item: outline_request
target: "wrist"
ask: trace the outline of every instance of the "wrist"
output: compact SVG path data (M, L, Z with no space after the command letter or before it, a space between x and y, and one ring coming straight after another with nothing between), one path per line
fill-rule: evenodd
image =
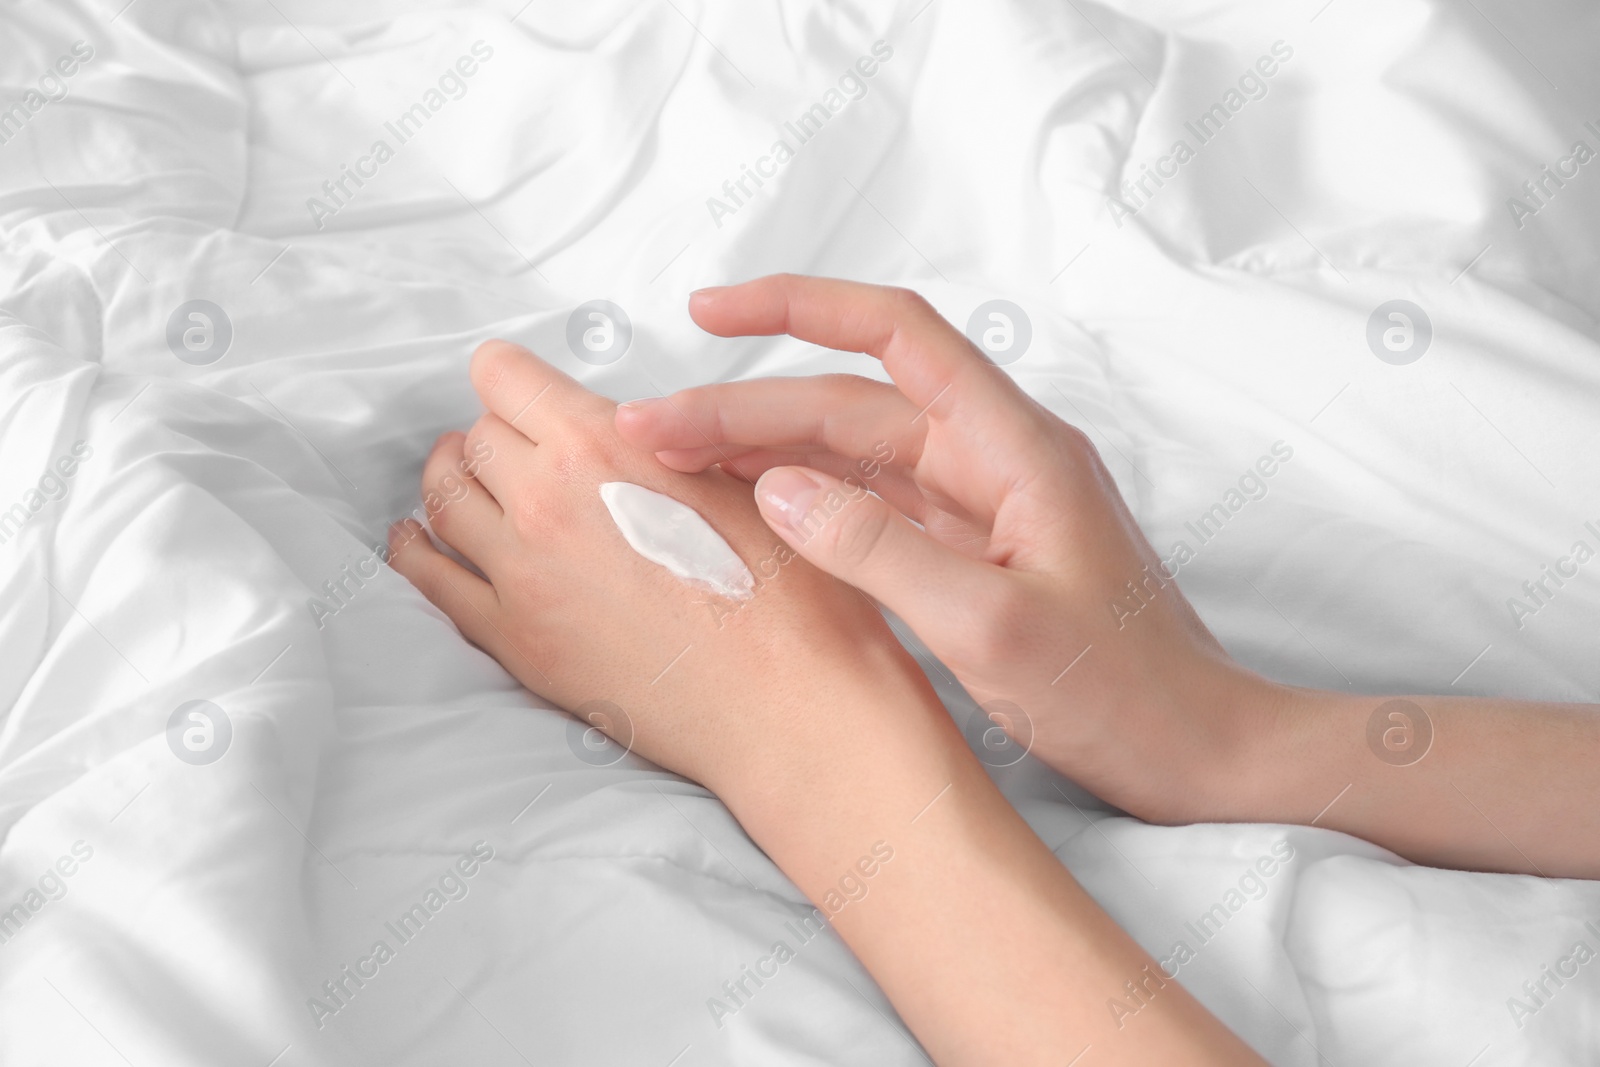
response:
M1296 776L1304 724L1308 721L1306 702L1312 691L1277 683L1230 662L1196 689L1201 705L1199 712L1206 725L1203 753L1190 763L1195 773L1182 778L1185 795L1175 822L1263 821L1272 809L1286 779Z
M1318 806L1333 798L1346 774L1353 744L1341 744L1329 733L1330 720L1338 714L1342 694L1276 683L1251 673L1228 690L1221 756L1203 791L1208 811L1205 817L1211 821L1304 822L1316 816Z
M740 757L727 761L715 781L706 781L750 834L787 871L790 857L804 856L817 863L845 862L852 849L893 835L952 782L980 768L940 702L919 674L916 678L851 673L833 676L825 690L810 690L786 701L776 717L783 729L752 740ZM835 850L839 854L826 862L820 858Z

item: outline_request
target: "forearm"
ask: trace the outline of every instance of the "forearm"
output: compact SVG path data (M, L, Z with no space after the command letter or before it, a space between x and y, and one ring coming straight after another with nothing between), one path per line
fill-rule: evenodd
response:
M1233 776L1224 805L1228 819L1308 823L1360 836L1419 863L1461 869L1530 873L1556 877L1600 878L1600 709L1591 706L1443 697L1373 697L1273 687L1258 696L1271 705L1270 727L1242 757L1247 766Z
M818 906L882 988L937 1063L1067 1063L1090 1045L1095 1063L1244 1064L1258 1062L1253 1053L1184 991L1095 904L1000 794L931 695L907 697L878 689L867 714L848 717L847 736L827 764L766 774L760 784L726 800L755 839ZM1140 987L1150 1006L1120 1026L1107 1002L1126 998L1129 981Z

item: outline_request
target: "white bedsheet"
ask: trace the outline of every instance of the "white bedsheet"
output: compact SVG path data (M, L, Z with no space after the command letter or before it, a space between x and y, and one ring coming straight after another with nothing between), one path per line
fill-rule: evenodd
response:
M0 1042L10 1064L917 1063L923 1058L879 992L831 932L798 945L804 900L705 791L634 759L595 769L571 751L568 718L537 703L392 572L366 580L331 618L307 607L413 506L419 463L436 434L476 417L464 363L478 340L511 336L619 399L713 379L873 367L785 340L721 341L698 334L683 310L689 288L781 269L915 285L957 323L996 296L1026 309L1034 341L1010 372L1099 443L1151 538L1164 552L1277 441L1294 456L1180 573L1185 590L1236 655L1279 678L1332 687L1595 699L1600 586L1587 571L1520 620L1506 603L1600 522L1600 349L1596 342L1600 162L1585 164L1537 204L1520 187L1600 137L1599 17L1576 6L1404 0L843 3L449 4L37 0L0 11L0 107L41 94L0 144L0 504L24 510L0 551L0 910ZM1520 1020L1507 1005L1582 942L1600 950L1600 886L1434 870L1327 830L1268 826L1147 827L1025 763L996 776L1073 873L1159 958L1189 942L1181 980L1276 1065L1556 1065L1600 1060L1600 963L1592 963ZM1292 54L1132 215L1108 203L1280 41ZM752 197L723 192L880 40L893 54ZM636 332L622 360L594 368L565 348L567 313L595 297L624 306ZM1368 315L1396 298L1425 308L1434 338L1420 361L1394 367L1367 349ZM200 298L224 308L234 340L217 363L182 363L166 343L173 310ZM220 760L191 766L168 745L169 717L195 699L223 708L233 733ZM730 1018L707 1006L780 938L799 952ZM1273 852L1291 854L1202 946L1189 928ZM387 129L480 42L478 56L404 145ZM349 165L372 174L343 204L321 190ZM416 903L438 907L403 943L392 925Z

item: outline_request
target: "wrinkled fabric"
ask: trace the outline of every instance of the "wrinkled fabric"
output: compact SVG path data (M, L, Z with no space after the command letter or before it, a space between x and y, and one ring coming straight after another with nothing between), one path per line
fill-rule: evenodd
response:
M0 830L0 1060L8 1064L922 1063L916 1044L834 934L796 935L810 907L708 792L629 755L602 767L568 717L527 693L376 557L387 524L413 511L420 465L436 435L477 417L465 363L479 340L511 337L618 400L714 380L880 368L787 339L715 340L688 321L688 290L781 269L914 286L961 328L995 298L1022 309L1032 339L1004 370L1098 445L1145 530L1213 630L1243 662L1282 680L1337 689L1595 699L1593 575L1525 592L1582 541L1600 549L1596 252L1600 172L1574 145L1600 149L1595 13L1575 7L1397 1L838 4L454 4L398 13L380 4L57 1L0 12L0 130L0 459ZM1523 986L1600 936L1594 883L1428 870L1341 834L1302 826L1147 827L1027 761L994 772L1041 838L1158 959L1188 946L1180 980L1274 1064L1590 1064L1600 1043L1600 962L1533 1002ZM614 363L580 360L566 338L573 308L601 298L627 310L633 340ZM1388 363L1368 340L1375 310L1399 299L1424 310L1431 340L1415 363ZM214 363L178 358L194 300L223 309L232 342ZM775 976L738 999L725 990L784 940L794 951ZM975 711L926 656L929 674L964 726ZM1307 821L1334 798L1304 797Z

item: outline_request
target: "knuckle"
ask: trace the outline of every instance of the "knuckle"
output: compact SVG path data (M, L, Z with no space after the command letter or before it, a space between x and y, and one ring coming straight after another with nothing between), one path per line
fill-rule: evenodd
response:
M452 506L454 502L451 498L441 493L436 493L425 499L425 508L429 525L437 532L445 533L456 528L459 510Z
M1057 418L1053 427L1055 440L1059 443L1060 455L1064 461L1062 469L1079 474L1088 474L1103 466L1100 451L1088 433L1073 424Z
M520 537L527 540L538 540L548 526L551 515L551 507L541 494L531 493L522 493L506 510L511 526Z
M492 392L497 388L505 374L515 347L508 342L496 338L482 343L474 350L469 367L469 374L481 387L485 392Z
M681 436L686 431L693 432L697 440L700 435L694 428L710 424L720 430L723 418L727 413L725 402L733 391L726 383L718 385L705 385L686 388L663 397L664 403L658 405L659 415L674 433Z
M436 528L442 528L452 523L455 516L455 509L450 506L466 497L466 485L449 472L445 472L441 476L425 481L422 494L424 510L430 525Z
M428 488L446 501L452 503L458 502L466 497L470 490L468 483L461 475L457 467L453 464L437 471Z
M897 316L918 317L934 314L933 306L917 291L902 287L890 287L889 292L889 304Z
M580 480L586 477L595 480L603 480L611 473L624 468L624 447L616 436L609 419L599 415L580 414L573 417L567 425L565 434L560 440L549 445L554 451L555 467L564 479Z
M1062 421L1064 427L1063 436L1066 446L1076 454L1083 457L1098 455L1098 450L1087 433L1075 425Z
M841 407L853 402L866 390L879 383L862 375L843 373L831 373L819 376L826 402L832 407Z
M832 528L832 555L840 562L848 566L859 567L872 560L889 531L892 516L886 506L874 506L866 498L847 505Z

